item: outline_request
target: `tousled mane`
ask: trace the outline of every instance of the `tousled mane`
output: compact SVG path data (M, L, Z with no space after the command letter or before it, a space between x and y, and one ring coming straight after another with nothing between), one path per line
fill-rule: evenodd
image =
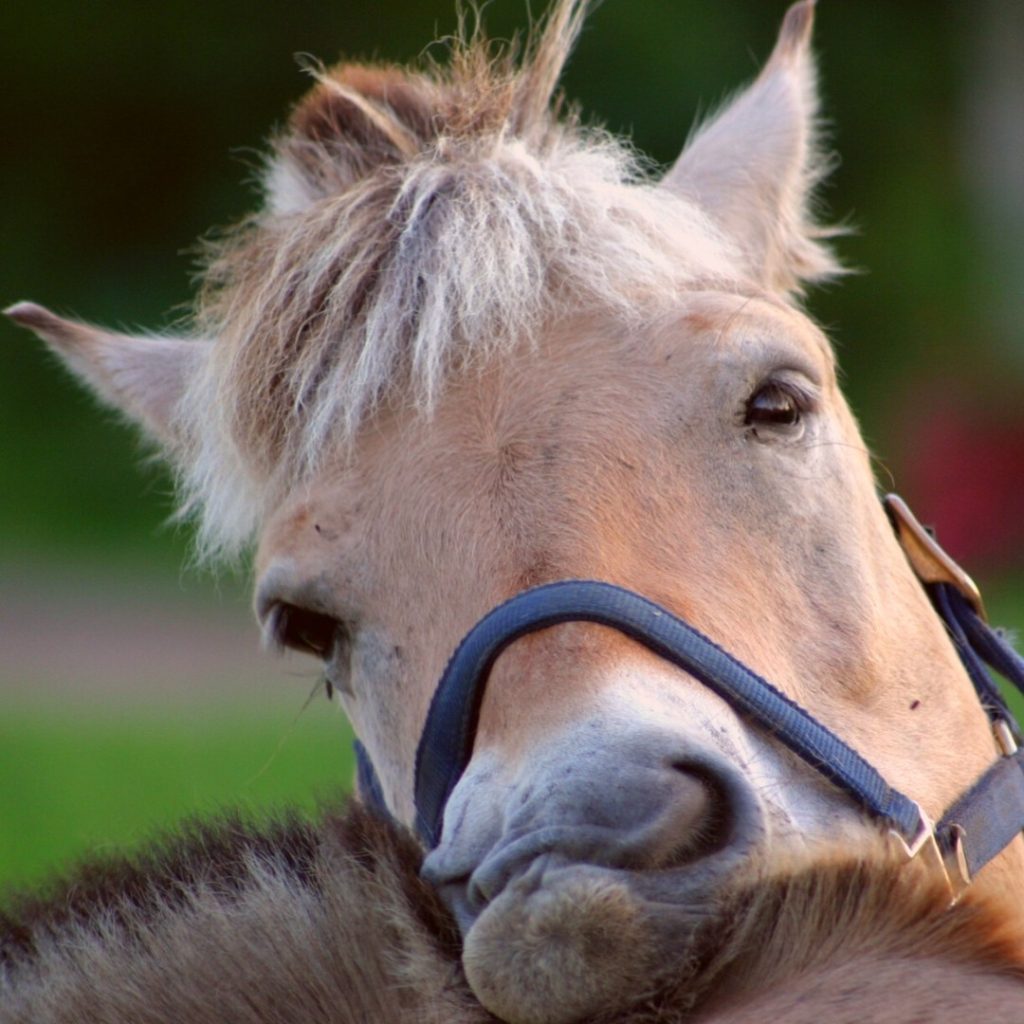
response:
M202 541L207 549L234 549L251 536L265 509L348 441L378 408L397 399L430 410L449 375L537 337L542 325L583 307L627 320L645 317L697 280L729 281L741 274L734 253L698 207L649 182L629 145L581 122L556 94L557 82L582 22L586 0L557 0L546 20L520 47L492 45L480 28L464 29L447 45L449 61L426 60L416 69L346 63L332 70L312 69L317 85L297 106L266 163L264 208L211 246L197 316L199 328L215 341L182 406L188 454L176 462L189 467L183 480L186 506L202 512Z

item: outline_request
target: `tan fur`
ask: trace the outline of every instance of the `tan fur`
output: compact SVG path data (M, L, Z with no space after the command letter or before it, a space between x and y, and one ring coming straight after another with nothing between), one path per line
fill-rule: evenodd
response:
M224 1024L392 1024L397 1021L473 1024L494 1020L472 997L462 976L454 927L431 891L417 878L417 848L406 838L354 807L344 817L328 819L296 848L295 826L269 842L235 824L203 833L149 865L151 897L129 866L110 865L111 879L82 907L79 888L96 888L95 872L72 878L45 903L16 901L0 934L0 1023L5 1024ZM707 922L694 956L655 960L634 1004L600 1019L627 1024L740 1024L769 1021L775 1024L910 1024L915 1021L952 1024L971 1019L1000 1024L1024 1020L1024 974L1019 935L993 905L971 897L951 911L942 886L882 856L871 865L840 861L735 894ZM600 935L610 970L628 934ZM185 876L172 886L168 857L189 863Z
M771 886L749 892L728 947L719 954L726 968L696 1019L711 1024L752 1024L769 1020L800 1024L865 1021L881 1024L915 1021L953 1021L967 1017L988 1022L1020 1021L1024 1012L1024 964L1019 923L995 904L972 896L951 910L946 885L915 866L882 857L872 865L838 863L831 868L821 866L781 881L782 894Z

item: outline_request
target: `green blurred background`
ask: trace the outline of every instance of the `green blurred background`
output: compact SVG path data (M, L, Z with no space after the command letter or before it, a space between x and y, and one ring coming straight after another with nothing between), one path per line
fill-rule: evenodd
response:
M315 666L261 659L247 609L245 570L213 576L189 569L189 533L165 525L172 506L168 476L141 456L132 434L90 401L34 340L4 323L0 404L0 880L34 880L71 854L129 844L163 821L233 802L261 808L296 799L309 807L351 775L344 726L320 695L302 707L318 681ZM1024 626L1020 582L1024 561L1024 288L1024 5L926 0L821 0L816 34L833 143L843 159L823 195L827 215L857 229L840 244L846 262L864 272L810 298L810 307L837 343L852 402L880 459L882 486L899 488L986 584L998 618ZM30 298L104 325L158 328L172 323L190 301L193 242L212 226L231 223L254 205L252 182L262 142L307 86L294 55L413 58L455 26L451 0L355 0L230 3L214 0L121 4L11 0L0 16L4 44L0 181L3 197L0 302ZM696 118L753 75L770 47L785 4L762 0L606 0L592 15L565 82L588 116L633 137L638 147L665 164L673 159ZM527 20L524 0L494 0L485 11L493 35L508 36Z

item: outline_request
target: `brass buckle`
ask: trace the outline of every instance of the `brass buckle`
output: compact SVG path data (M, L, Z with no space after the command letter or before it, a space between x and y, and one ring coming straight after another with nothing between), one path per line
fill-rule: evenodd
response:
M951 906L957 902L971 882L963 843L964 831L959 825L952 825L953 843L949 856L944 855L939 845L934 823L917 804L919 819L917 832L909 842L903 835L894 829L890 829L890 835L894 837L908 861L922 855L930 868L941 874L949 889Z
M988 621L980 592L974 581L944 550L915 517L907 505L898 495L890 493L884 497L883 502L900 544L917 577L924 583L944 583L954 585L982 620Z
M997 718L992 723L993 734L1000 749L1003 755L1007 757L1011 756L1018 751L1018 746L1009 723L1004 718Z

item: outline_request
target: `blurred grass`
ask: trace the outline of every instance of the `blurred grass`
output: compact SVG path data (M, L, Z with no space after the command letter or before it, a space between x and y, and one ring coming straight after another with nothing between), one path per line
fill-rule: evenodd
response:
M154 833L188 816L235 806L260 817L288 805L309 812L349 787L353 772L350 730L342 715L311 707L296 719L293 712L252 714L226 708L134 711L130 713L55 714L51 709L4 709L0 731L0 886L31 884L86 854L108 854L131 848Z
M1001 626L1024 635L1024 577L1014 574L988 581L978 580L989 617L994 625Z

